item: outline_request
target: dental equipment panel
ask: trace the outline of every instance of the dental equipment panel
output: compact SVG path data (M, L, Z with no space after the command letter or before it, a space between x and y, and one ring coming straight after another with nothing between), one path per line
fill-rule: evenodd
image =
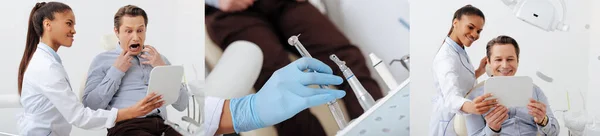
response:
M372 107L374 104L375 106L375 101L372 97L366 90L350 69L345 65L345 61L341 61L335 54L331 54L333 55L330 55L330 59L336 63L342 72L345 78L348 82L356 96L360 105L365 111Z
M409 79L407 79L398 86L391 90L388 95L379 100L372 108L365 110L364 114L354 120L345 128L337 133L336 136L408 136L410 129L409 100L410 102L409 91Z
M347 126L347 122L341 109L339 105L336 100L332 101L327 103L327 104L339 128L342 129L346 127ZM302 57L305 57L312 58L312 56L310 54L299 41L298 38L300 35L301 34L295 36L291 36L288 40L288 43L296 48ZM323 85L319 85L320 88L328 88L327 86ZM309 72L313 72L313 70L309 70Z

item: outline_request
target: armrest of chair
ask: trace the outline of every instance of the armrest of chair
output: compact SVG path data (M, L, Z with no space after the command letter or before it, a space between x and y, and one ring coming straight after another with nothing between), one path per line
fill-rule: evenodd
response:
M456 114L452 123L454 123L454 130L458 136L466 136L468 135L465 117L461 115L457 114Z
M0 97L0 108L21 108L22 106L19 99L21 97L17 94L1 94Z
M251 90L257 78L262 67L263 59L262 51L253 43L246 41L235 41L225 51L211 72L206 78L205 91L205 95L223 98L232 98L244 96L253 93L248 90Z

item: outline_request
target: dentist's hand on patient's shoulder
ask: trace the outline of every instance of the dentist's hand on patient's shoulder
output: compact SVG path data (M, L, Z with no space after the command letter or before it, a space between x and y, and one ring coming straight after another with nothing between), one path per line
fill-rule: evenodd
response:
M126 72L131 66L132 65L131 62L132 58L130 53L129 52L125 50L126 51L122 51L121 53L117 58L113 65L115 67L122 72Z
M117 117L115 122L117 122L142 116L143 116L160 107L163 106L164 102L161 95L157 95L156 93L151 93L131 107L120 109L118 111Z
M233 125L235 132L244 132L276 124L292 117L301 111L314 106L321 105L334 100L344 97L346 93L340 90L313 88L309 88L308 85L340 85L344 80L338 76L332 75L332 69L322 62L312 58L301 58L274 72L266 83L257 93L240 98L235 98L230 100L230 109L232 117ZM308 69L319 72L303 72Z
M478 67L475 72L476 78L477 78L482 75L486 72L487 58L488 57L483 57L480 61L480 63Z
M149 53L147 54L143 54L142 53L141 58L147 59L149 61L140 62L143 64L147 64L152 66L153 67L162 66L166 65L166 64L159 53L158 52L154 47L149 45L145 45L143 50L141 51Z

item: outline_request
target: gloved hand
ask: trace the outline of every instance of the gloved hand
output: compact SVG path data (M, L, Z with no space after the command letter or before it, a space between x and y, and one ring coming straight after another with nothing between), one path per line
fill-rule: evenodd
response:
M276 124L290 118L301 111L313 106L317 106L336 99L342 98L346 93L340 90L309 88L308 85L340 85L344 80L338 76L332 75L332 69L322 62L312 58L301 58L278 70L274 73L258 93L239 98L230 99L230 109L232 117L234 129L237 133L248 131ZM320 73L308 72L303 72L308 69L319 72Z

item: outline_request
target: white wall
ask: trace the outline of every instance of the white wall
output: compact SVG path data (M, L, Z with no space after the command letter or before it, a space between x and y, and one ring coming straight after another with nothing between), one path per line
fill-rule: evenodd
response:
M58 52L62 59L64 67L69 75L72 87L77 94L94 56L104 51L102 44L103 36L107 34L113 34L113 17L118 8L128 4L136 5L144 9L149 16L146 44L153 45L175 65L185 64L188 80L195 79L204 79L204 50L203 46L204 40L204 28L200 24L204 23L204 10L203 1L165 1L155 0L149 1L145 0L125 1L113 0L105 1L58 0L71 6L76 17L76 31L75 40L71 48L61 48ZM0 94L13 94L17 92L17 85L16 81L18 68L24 47L29 14L36 1L28 1L14 0L7 4L0 4L0 12L5 17L0 26L0 35L5 46L0 58L5 65L0 72L0 83ZM16 114L22 109L0 109L0 116L4 117L0 126L0 132L16 133ZM71 135L105 135L105 130L95 131L85 131L74 127ZM178 113L170 108L169 119L177 119L186 112ZM192 63L198 71L197 76L190 70Z
M591 1L590 6L592 15L591 20L591 24L590 28L591 30L590 39L589 64L589 85L587 95L586 101L588 111L594 115L600 118L600 109L596 104L600 103L600 88L600 77L597 75L600 75L600 60L600 41L596 40L600 37L600 7L600 1Z
M429 131L428 127L431 109L431 99L434 94L433 80L431 72L432 62L434 56L450 28L454 11L467 4L471 4L483 11L486 17L486 23L479 39L467 51L474 66L478 66L479 60L485 56L485 44L491 39L499 35L508 35L516 39L521 48L520 64L516 75L531 76L535 83L540 86L549 99L552 110L567 110L567 104L565 95L567 90L573 95L579 90L585 92L588 87L588 61L588 53L590 49L590 31L583 26L590 23L591 9L588 5L591 1L566 1L568 10L566 23L571 24L571 30L567 32L546 32L517 19L509 8L499 0L489 1L467 0L456 0L452 1L440 0L416 0L411 2L410 14L411 18L411 62L412 68L411 75L418 75L412 77L411 94L411 135L426 135ZM555 79L552 83L547 83L536 76L537 70ZM563 126L561 130L561 135L565 135L567 131ZM581 104L571 106L571 108L582 108ZM479 81L486 79L484 75ZM551 2L558 3L556 0Z
M384 61L399 84L407 78L409 73L399 62L395 62L391 67L389 64L393 59L399 59L403 56L409 54L409 30L402 25L399 20L402 19L408 22L410 20L409 13L409 6L407 0L322 0L326 3L329 17L347 37L352 43L360 48L367 61L372 76L379 84L385 95L389 90L381 78L371 66L372 64L367 54L374 53Z

